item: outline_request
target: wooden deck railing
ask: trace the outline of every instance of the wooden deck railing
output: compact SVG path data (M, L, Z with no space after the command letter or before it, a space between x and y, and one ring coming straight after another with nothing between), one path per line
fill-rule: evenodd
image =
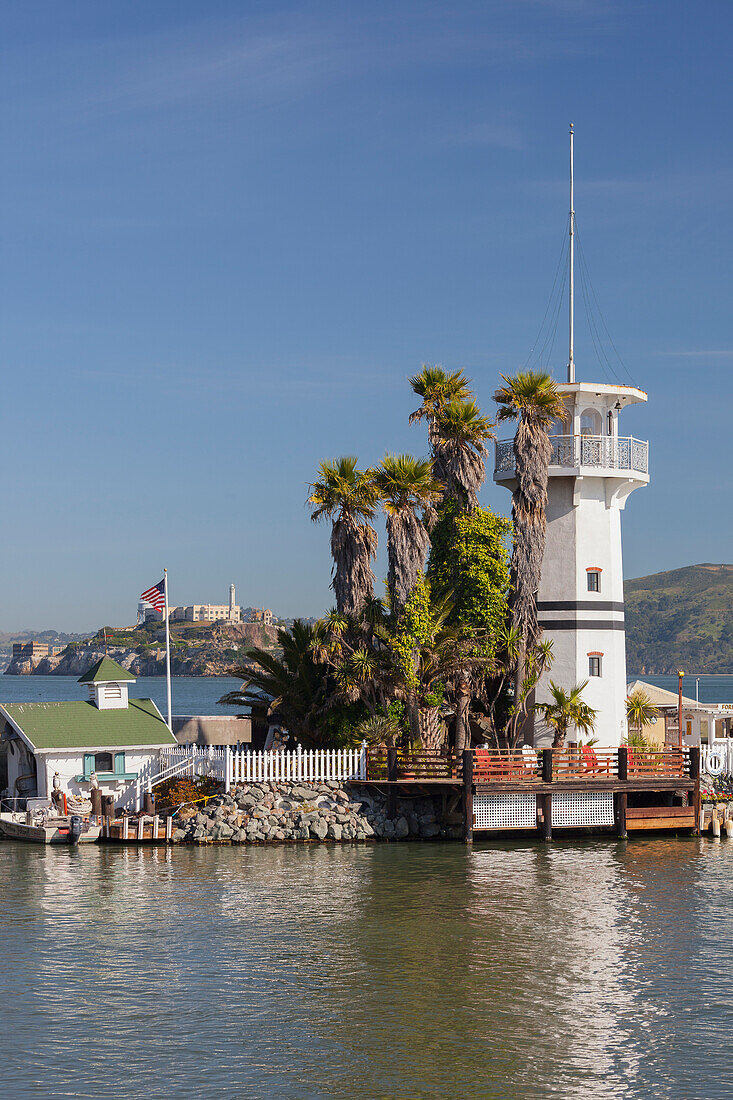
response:
M576 748L552 749L552 780L599 779L618 778L619 757L616 749Z
M541 776L541 755L535 750L492 750L474 749L473 766L474 783L537 781Z
M482 785L489 784L555 782L586 780L647 780L676 778L689 779L691 775L689 749L646 752L624 746L620 748L573 747L539 750L526 747L514 750L473 749L473 782ZM463 774L462 760L457 760L455 755L428 751L410 752L394 749L369 749L366 755L366 779L371 780L389 780L393 782L436 780L459 781Z
M685 778L690 775L690 767L689 752L677 749L654 752L642 752L636 749L628 749L627 774L629 779L647 778L651 779L676 777Z
M457 761L454 754L426 750L415 752L393 749L382 750L378 749L369 749L367 755L367 778L371 780L388 780L396 781L437 779L452 780L460 780L462 775L462 761Z

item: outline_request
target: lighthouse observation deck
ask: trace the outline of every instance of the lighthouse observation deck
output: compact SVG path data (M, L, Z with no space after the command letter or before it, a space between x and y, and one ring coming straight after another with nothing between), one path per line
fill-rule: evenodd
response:
M551 476L594 475L627 475L648 481L648 442L629 437L582 435L555 435L550 437L553 450L549 471ZM515 475L515 462L513 450L513 440L496 441L494 481L512 480Z

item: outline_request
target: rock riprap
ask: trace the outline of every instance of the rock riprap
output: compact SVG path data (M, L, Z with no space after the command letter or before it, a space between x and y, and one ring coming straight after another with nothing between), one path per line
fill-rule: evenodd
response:
M386 797L379 793L328 781L314 784L264 783L243 785L210 800L205 807L184 807L174 816L173 843L216 843L355 842L387 840L458 838L461 828L442 824L439 810L431 798L398 799L395 818L388 817Z

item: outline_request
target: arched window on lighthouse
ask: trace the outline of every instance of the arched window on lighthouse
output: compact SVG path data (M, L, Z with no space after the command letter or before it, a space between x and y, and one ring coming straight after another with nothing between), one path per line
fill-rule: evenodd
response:
M600 677L602 674L602 653L597 652L588 654L589 666L589 677Z
M602 433L602 420L600 412L592 408L587 408L581 413L580 424L580 434L583 436L600 436Z

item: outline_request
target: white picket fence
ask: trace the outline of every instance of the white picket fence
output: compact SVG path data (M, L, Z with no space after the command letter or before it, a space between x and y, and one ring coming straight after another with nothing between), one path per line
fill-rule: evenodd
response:
M327 780L342 781L350 779L366 779L367 759L365 745L358 749L332 750L302 750L299 746L295 751L259 752L239 752L230 754L230 783L270 781L322 782Z
M252 782L283 781L307 782L340 781L366 778L367 760L366 743L359 748L338 750L304 750L299 746L296 750L265 751L254 752L233 749L229 746L219 747L181 746L165 751L161 760L166 773L155 779L153 784L176 773L175 769L180 769L181 774L189 770L195 775L212 775L223 781L228 791L232 784Z
M710 745L701 745L700 764L701 772L714 777L722 776L727 777L733 776L733 740L722 740L718 739Z

